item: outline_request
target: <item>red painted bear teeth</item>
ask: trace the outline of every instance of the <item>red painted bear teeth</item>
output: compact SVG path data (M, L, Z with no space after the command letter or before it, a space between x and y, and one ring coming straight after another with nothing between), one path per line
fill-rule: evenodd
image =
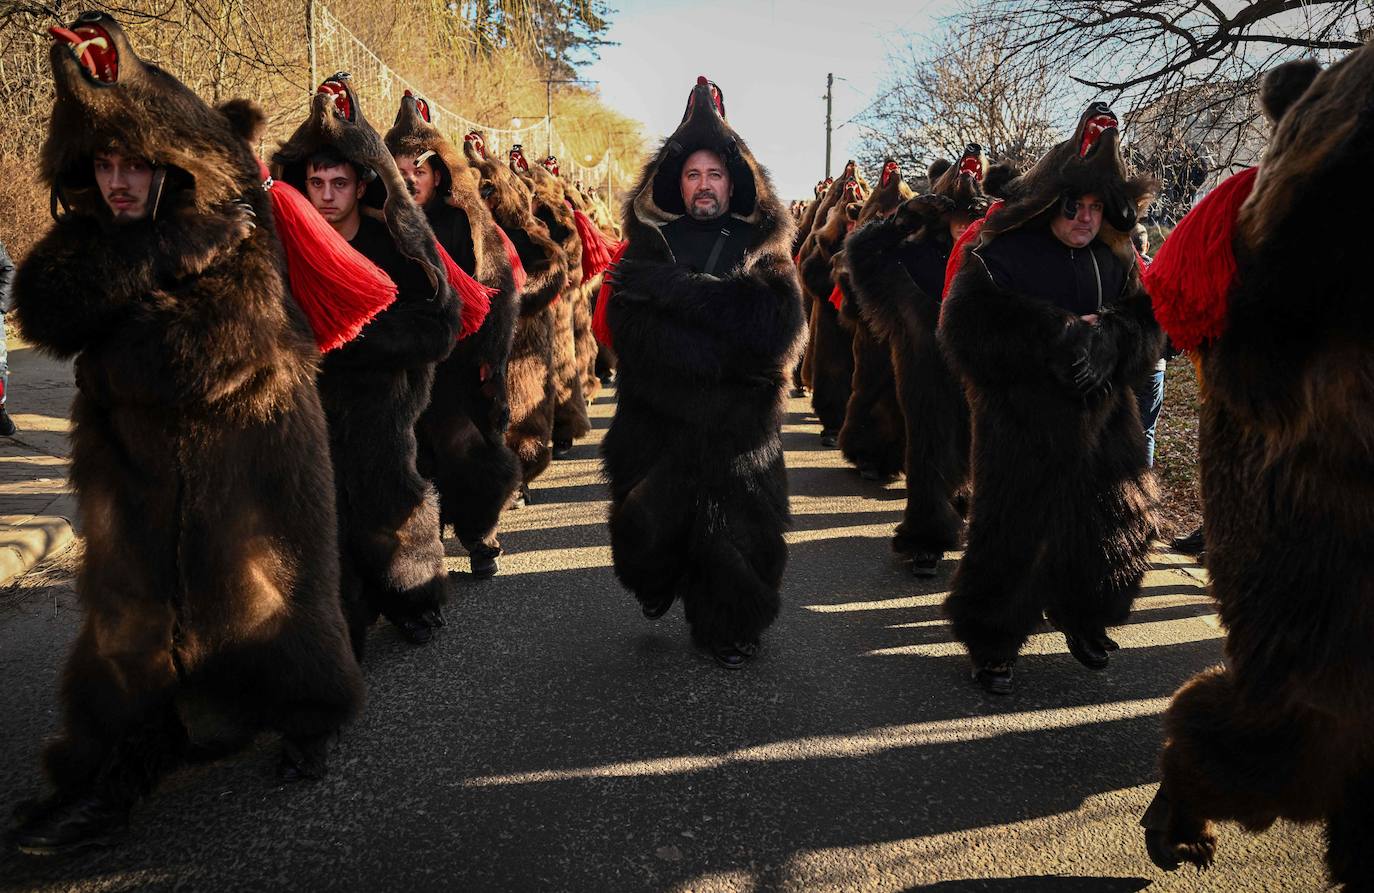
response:
M1085 126L1079 154L1081 158L1085 157L1096 143L1102 133L1109 129L1114 129L1118 127L1118 119L1112 114L1102 114L1089 119Z
M92 79L108 84L114 83L118 76L118 54L108 33L101 27L94 25L81 25L72 30L56 26L49 28L49 35L66 43L71 51Z
M981 183L983 176L983 167L980 159L976 156L968 155L961 159L959 170L959 175L969 175Z
M342 83L334 80L327 80L319 86L316 93L334 96L334 113L343 120L351 122L354 118L350 99L347 90Z

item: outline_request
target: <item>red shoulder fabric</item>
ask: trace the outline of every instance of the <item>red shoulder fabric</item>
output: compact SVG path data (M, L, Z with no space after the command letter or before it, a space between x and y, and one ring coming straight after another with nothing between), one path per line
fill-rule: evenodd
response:
M941 302L947 294L955 276L962 267L967 247L980 233L985 221L1002 208L1005 203L999 199L990 206L985 216L974 221L968 226L956 241L951 251L947 264L944 285L941 297Z
M321 352L327 352L350 342L369 321L394 301L398 289L386 273L356 250L330 226L301 193L289 184L271 179L265 165L259 160L260 171L271 200L278 238L283 246L292 295L306 316Z
M1230 177L1215 188L1186 214L1162 244L1145 274L1145 286L1151 297L1156 318L1177 348L1189 351L1221 335L1225 326L1228 293L1236 270L1233 242L1239 210L1253 188L1258 168L1249 168Z
M836 283L828 298L829 302L837 311L841 309L844 297L840 284Z
M573 213L577 231L583 247L582 258L582 269L584 280L589 280L604 271L609 264L616 245L601 232L584 212L574 209Z
M479 330L490 309L490 298L497 293L497 289L488 287L477 281L459 266L436 239L435 244L446 272L450 285L459 296L461 301L460 329L456 339L461 341Z
M593 331L597 341L609 349L613 349L612 336L607 317L607 310L613 288L610 276L604 279L598 294L593 321ZM628 239L618 245L610 261L610 266L619 261L628 246Z

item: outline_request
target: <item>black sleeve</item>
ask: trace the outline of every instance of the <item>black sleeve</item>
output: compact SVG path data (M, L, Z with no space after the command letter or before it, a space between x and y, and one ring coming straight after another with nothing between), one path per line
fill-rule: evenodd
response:
M0 313L7 313L12 307L12 292L14 269L14 265L3 243L0 241Z

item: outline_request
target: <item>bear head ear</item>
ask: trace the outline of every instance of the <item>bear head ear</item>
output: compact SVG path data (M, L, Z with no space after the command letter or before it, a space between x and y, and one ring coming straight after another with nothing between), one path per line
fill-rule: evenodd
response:
M259 141L266 125L267 119L266 113L259 104L250 99L236 98L227 101L217 106L217 110L229 120L231 127L236 134L249 143L255 143Z
M985 194L1004 199L1007 186L1020 174L1019 170L1010 164L996 164L989 167L983 182L983 190Z
M942 158L936 160L929 165L927 172L927 178L931 185L952 166L952 162L947 159Z
M1260 101L1265 115L1272 124L1277 124L1295 101L1304 93L1321 70L1320 64L1310 58L1280 64L1265 74L1260 84Z

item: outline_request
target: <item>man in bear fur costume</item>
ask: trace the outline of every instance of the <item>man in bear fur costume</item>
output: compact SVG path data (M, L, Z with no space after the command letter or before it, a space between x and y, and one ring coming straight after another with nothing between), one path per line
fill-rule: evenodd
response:
M955 636L968 647L977 681L990 693L1010 693L1015 655L1044 614L1064 633L1072 655L1091 669L1104 668L1115 645L1105 628L1124 622L1148 564L1153 484L1146 466L1144 441L1133 389L1159 356L1160 338L1129 236L1139 210L1151 199L1153 181L1130 175L1121 157L1117 119L1103 103L1094 103L1083 113L1072 137L1049 151L1032 169L1009 185L1005 207L985 220L977 241L954 278L943 308L937 337L964 381L973 423L973 491L967 548L945 605Z
M801 248L798 266L802 286L811 303L806 365L810 376L802 375L812 389L812 406L821 424L821 441L824 446L835 447L843 424L850 394L854 365L851 334L839 323L838 309L830 300L835 284L832 262L834 254L840 251L854 221L847 211L849 204L862 203L868 192L851 162L837 183L839 193L836 199L818 212L813 229Z
M510 168L528 187L533 197L533 212L562 252L567 272L567 282L561 294L552 305L554 321L553 357L553 380L555 399L552 438L554 458L567 456L575 440L586 435L591 429L577 361L575 323L579 303L590 302L583 279L581 242L576 227L572 209L568 206L561 181L540 164L530 165L517 144L510 151Z
M339 598L333 497L325 422L314 386L318 347L290 293L268 195L248 144L265 122L261 110L240 100L213 111L169 74L139 58L112 17L96 12L52 33L56 97L41 172L65 212L29 254L17 274L14 297L25 336L48 354L76 358L71 477L81 509L86 547L77 582L85 617L62 677L63 732L46 750L43 762L56 793L17 810L16 843L27 853L53 853L108 841L125 823L131 805L184 757L227 752L266 728L283 735L282 777L317 777L325 771L328 743L360 707L364 687L350 650ZM97 175L97 157L106 171L134 162L142 183Z
M462 156L430 122L427 103L407 93L385 142L445 251L463 270L479 282L496 289L481 327L457 343L452 353L436 367L429 404L417 422L417 471L434 482L439 496L440 524L450 524L469 555L473 576L486 579L496 573L501 548L495 532L500 515L520 483L519 462L505 440L510 415L507 393L507 368L517 313L517 295L504 241L478 191L478 181Z
M963 525L963 504L967 497L969 442L969 415L962 384L950 369L935 338L945 269L954 238L973 220L983 216L987 203L982 186L987 165L980 146L969 145L956 166L942 160L932 165L928 174L933 192L906 201L894 216L856 229L846 244L852 291L863 315L887 347L895 373L906 438L904 462L907 496L904 516L893 538L893 550L910 560L914 575L932 577L944 552L958 547Z
M552 304L567 285L567 266L562 253L545 226L530 212L532 197L528 187L501 162L487 156L482 136L474 131L464 137L464 154L479 180L479 190L496 222L512 244L527 279L519 294L518 316L508 365L507 389L510 418L507 441L520 462L521 475L518 499L521 504L530 500L529 485L546 469L552 457L550 447L553 427L554 399L553 367L554 315Z
M1326 823L1326 859L1332 881L1348 891L1374 890L1374 621L1374 462L1374 290L1360 257L1367 251L1367 235L1359 225L1320 226L1338 209L1364 209L1374 201L1367 169L1374 152L1374 47L1365 46L1320 72L1313 62L1290 63L1269 74L1262 84L1261 103L1277 124L1248 196L1238 209L1213 218L1209 231L1231 229L1232 244L1189 259L1207 269L1187 269L1194 313L1221 321L1218 333L1202 347L1201 474L1208 572L1225 631L1225 666L1204 671L1180 688L1166 712L1161 790L1143 819L1150 858L1162 868L1212 863L1216 845L1212 821L1233 821L1255 834L1279 819ZM1233 257L1235 271L1210 295L1196 286Z
M411 198L386 144L365 118L345 74L339 73L320 84L308 117L272 157L275 176L309 194L318 158L332 154L347 163L330 170L354 169L367 183L356 233L342 236L389 274L399 289L395 303L374 318L355 341L325 356L317 385L329 424L331 454L334 462L342 573L341 588L355 652L361 660L367 629L379 614L387 617L410 642L425 644L443 624L442 607L447 595L437 500L432 486L417 473L415 424L429 400L435 365L451 353L459 330L461 303L449 283L431 227Z
M905 442L905 426L897 396L893 361L886 342L876 337L860 311L855 299L847 247L834 255L832 265L837 292L832 292L831 300L840 295L839 322L850 334L854 368L849 399L838 441L842 454L867 480L888 481L902 471ZM884 164L877 187L858 210L853 226L855 231L872 220L890 217L902 202L912 197L911 191L903 181L898 164L889 158Z
M659 616L680 596L694 640L727 668L738 668L756 651L761 634L777 615L786 550L782 535L789 518L781 436L784 388L802 326L799 286L790 253L793 224L767 176L726 120L720 90L702 77L692 91L681 124L645 168L624 210L625 252L611 274L613 286L597 336L611 340L619 358L617 411L601 448L611 489L610 530L615 571L651 618ZM698 156L708 159L703 174L723 162L729 187L682 174L687 163Z

